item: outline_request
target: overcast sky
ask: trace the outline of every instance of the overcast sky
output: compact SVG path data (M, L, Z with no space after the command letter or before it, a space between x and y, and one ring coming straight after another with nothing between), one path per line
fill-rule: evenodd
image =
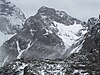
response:
M100 0L9 0L14 4L18 6L16 7L18 7L25 13L26 17L28 17L32 15L36 14L37 10L42 6L45 6L55 8L55 9L64 11L68 14L81 20L86 21L88 18L93 17L98 17L98 16L100 13Z

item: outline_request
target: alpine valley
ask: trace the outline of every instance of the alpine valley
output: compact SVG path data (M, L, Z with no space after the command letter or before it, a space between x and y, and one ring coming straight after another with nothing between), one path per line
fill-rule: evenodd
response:
M67 14L66 12L43 6L39 9L35 15L30 17L26 19L25 16L21 10L10 2L11 1L5 0L0 0L0 68L0 75L100 75L100 19L98 18L93 17L89 19L88 20L87 22L83 22Z

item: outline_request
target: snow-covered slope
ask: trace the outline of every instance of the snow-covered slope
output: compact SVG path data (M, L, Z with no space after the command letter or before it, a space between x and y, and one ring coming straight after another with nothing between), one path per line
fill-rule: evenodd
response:
M58 30L58 31L57 35L62 39L66 47L68 47L72 46L72 43L73 45L76 41L76 40L80 38L82 36L78 36L79 31L83 29L82 25L80 24L73 23L75 24L68 26L67 26L63 24L55 22L54 23L56 26ZM83 33L82 32L82 34L83 34Z
M50 33L54 33L64 42L65 48L66 49L62 50L61 51L63 57L63 54L67 56L67 55L71 55L72 53L77 52L81 49L82 45L82 44L84 41L83 40L84 33L85 35L87 32L87 28L81 25L81 22L80 24L76 24L76 22L72 25L65 25L65 24L54 21L52 21L51 25L48 26L48 29L45 30L47 31L45 35L49 33L50 31ZM82 41L83 41L82 43L81 41ZM79 43L81 44L78 44Z
M62 55L61 57L64 58L69 56L73 53L78 53L81 48L82 48L84 41L84 36L87 32L87 28L83 26L80 24L76 24L76 22L72 25L67 25L54 21L53 20L53 25L50 26L50 29L53 30L57 30L57 31L56 35L60 37L64 43L65 47L65 49L61 51Z

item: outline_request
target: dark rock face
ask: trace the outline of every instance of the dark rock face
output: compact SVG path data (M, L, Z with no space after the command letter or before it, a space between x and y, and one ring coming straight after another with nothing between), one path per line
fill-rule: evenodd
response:
M25 17L25 16L19 8L18 8L9 1L7 0L0 0L0 31L6 34L11 34L16 33L16 32L21 30L23 27L23 23L24 23L26 18Z
M41 22L34 21L36 20L32 17L31 17L26 21L25 26L27 28L23 29L23 31L22 32L16 35L6 42L4 44L1 48L1 51L2 49L4 54L5 52L4 57L10 56L8 58L8 62L17 58L21 57L25 59L36 58L43 58L47 59L45 58L53 59L53 57L58 58L60 57L62 53L60 52L65 49L65 47L61 39L54 33L47 33L46 35L46 32L45 27L44 29L41 23ZM17 56L20 55L20 54L22 51L22 55L21 56ZM4 61L4 60L5 59L1 60Z
M93 17L89 19L88 20L87 24L86 24L89 30L95 25L98 23L100 23L100 20L97 18Z
M57 54L61 54L59 53L60 51L58 50L63 50L64 49L64 45L61 39L54 33L48 33L47 34L46 29L41 22L38 22L34 21L35 19L31 17L30 17L25 24L25 26L28 26L26 27L30 29L26 30L28 29L24 30L24 35L22 32L21 36L22 34L22 38L25 37L27 38L23 38L30 41L27 42L29 42L28 45L30 42L30 46L31 46L28 51L25 52L25 54L23 54L24 57L29 54L29 59L30 57L39 58L37 57L42 58L49 58L49 55L52 55L52 53L55 53L55 55L52 56L58 57L60 55L56 55L56 51L57 52L59 52ZM20 47L21 49L21 44ZM27 37L25 36L27 35ZM28 36L27 34L28 33Z
M56 10L52 8L44 7L45 6L41 7L38 11L38 12L35 16L36 19L41 19L41 18L45 21L43 22L47 21L51 21L50 20L62 23L66 25L72 25L76 22L78 25L79 23L80 25L81 21L77 19L70 16L63 11Z

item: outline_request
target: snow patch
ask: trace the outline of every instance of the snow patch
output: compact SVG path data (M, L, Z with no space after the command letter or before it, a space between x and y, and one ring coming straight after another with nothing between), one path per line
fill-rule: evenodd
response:
M29 64L22 63L22 65L16 70L20 72L19 75L24 75L24 68Z
M18 53L17 59L20 59L22 54L30 48L33 44L33 42L31 45L31 40L29 43L26 49L22 50L20 49L18 41L16 42L17 44L17 48L19 55Z
M0 46L2 46L4 42L8 40L16 34L11 34L7 35L1 32L0 33Z
M72 53L70 54L74 53L78 53L79 51L83 46L84 41L70 52Z
M57 34L63 41L65 45L65 46L69 48L71 45L72 47L72 43L73 45L75 41L81 37L79 36L77 36L77 34L79 31L80 30L83 28L81 24L77 24L75 22L74 25L66 26L64 24L53 21L55 22L53 22L56 26L57 24L58 33Z

